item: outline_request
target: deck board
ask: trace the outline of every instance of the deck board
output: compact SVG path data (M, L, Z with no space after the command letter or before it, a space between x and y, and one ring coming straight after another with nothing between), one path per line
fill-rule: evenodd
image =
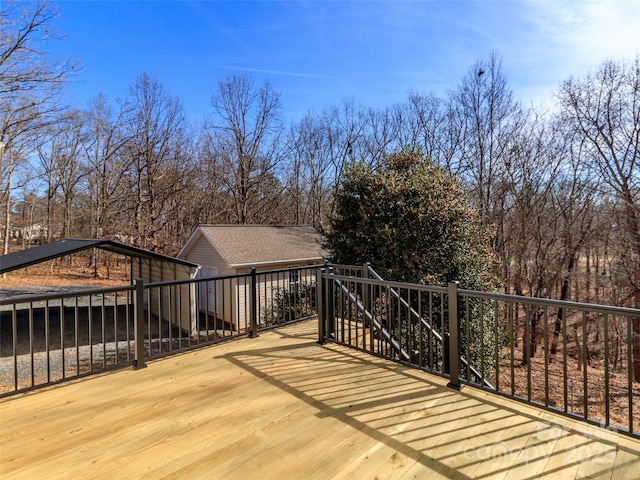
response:
M342 479L477 478L488 479L563 478L636 479L640 471L640 441L468 387L459 392L446 387L447 380L333 344L317 345L313 321L262 334L259 338L233 341L152 361L146 369L116 371L0 400L0 476L4 478L83 478Z

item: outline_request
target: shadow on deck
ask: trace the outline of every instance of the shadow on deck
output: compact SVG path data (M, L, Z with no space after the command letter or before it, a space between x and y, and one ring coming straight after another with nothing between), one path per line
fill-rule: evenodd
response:
M255 477L281 479L456 478L636 478L640 468L640 441L467 387L460 392L447 388L445 379L332 344L316 345L316 322L307 322L265 333L259 337L220 344L150 362L147 369L118 371L5 399L0 404L2 426L0 474L3 478L186 478L243 479Z

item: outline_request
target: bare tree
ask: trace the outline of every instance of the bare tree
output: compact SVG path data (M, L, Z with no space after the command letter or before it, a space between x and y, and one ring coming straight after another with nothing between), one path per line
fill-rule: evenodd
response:
M45 216L46 228L46 240L50 241L57 236L67 238L84 233L76 230L75 219L81 217L85 211L78 199L83 189L83 182L88 172L84 157L85 129L85 114L77 109L66 113L55 123L47 126L42 132L41 139L36 149L39 162L40 178L45 182L46 202Z
M267 193L262 183L272 181L282 158L280 134L282 130L280 114L280 94L274 90L270 83L266 82L257 89L251 77L234 75L218 83L218 91L211 97L214 114L208 126L212 159L211 163L216 165L216 174L222 177L225 187L226 193L233 201L232 219L236 223L243 224L261 222L262 202L276 200L262 197L257 192ZM269 190L277 197L282 192Z
M498 55L494 51L487 62L477 62L463 79L459 88L452 93L452 108L456 111L455 120L461 123L461 145L458 151L457 170L470 187L474 200L479 209L482 222L487 225L494 221L494 202L499 199L502 192L496 191L504 172L504 168L511 145L511 141L517 134L522 122L526 120L519 103L514 100Z
M620 219L623 229L623 245L620 253L620 266L626 273L629 288L628 297L635 308L640 308L640 54L631 63L608 61L604 62L594 74L589 74L583 79L572 77L561 85L559 96L564 121L580 135L588 152L588 157L592 162L601 180L617 198L621 206ZM640 318L633 320L633 343L634 377L640 382Z
M571 281L576 269L580 254L585 248L594 232L594 227L598 213L597 186L593 177L590 164L584 161L584 144L580 141L576 142L573 136L568 141L564 149L566 157L561 171L554 180L554 187L551 192L554 202L555 209L559 214L561 222L561 228L559 234L561 256L558 268L561 283L559 300L569 300ZM559 308L553 334L551 353L556 354L557 343L563 323L567 321L564 308Z
M331 126L326 117L309 111L290 131L289 168L289 173L287 185L287 193L292 211L290 217L293 224L309 224L321 229L328 217L332 193L335 187L335 180L332 157L333 151L329 142Z
M86 115L87 119L86 125L87 135L84 151L89 167L88 185L91 205L91 211L92 235L96 238L118 235L121 242L128 233L119 231L115 222L118 213L115 208L122 195L126 193L123 188L123 178L126 172L121 155L124 146L128 139L124 133L123 124L124 109L121 108L115 113L104 95L99 95L90 102Z
M446 137L444 132L445 122L445 103L442 98L438 97L431 93L423 94L413 91L408 94L407 102L396 107L396 111L402 116L400 134L399 147L413 146L421 149L424 154L446 168L452 174L456 170L448 167L447 156L443 150L443 141Z
M389 107L384 109L366 109L363 120L365 128L360 142L358 142L362 151L362 157L361 159L372 165L381 165L385 157L397 148L407 147L404 145L399 145L397 141L399 137L399 129L401 127L394 116L394 109Z
M170 96L160 82L145 73L141 75L130 89L125 110L124 126L127 139L122 155L125 162L121 167L126 173L128 188L131 193L126 200L125 211L133 224L129 223L136 245L158 251L165 250L167 239L164 229L176 213L180 203L173 201L179 197L183 187L184 175L191 170L191 148L187 139L188 125L183 108L178 99Z
M55 199L58 194L61 184L60 171L57 162L63 148L57 140L57 136L51 131L48 136L50 140L41 143L36 150L39 162L40 175L45 184L45 203L46 241L50 242L54 236L54 213ZM48 130L52 129L51 125Z
M197 142L198 148L196 167L198 173L195 180L196 188L199 193L196 206L198 223L232 223L233 200L227 190L227 177L223 164L216 155L216 141L205 126L199 133Z
M61 150L56 153L57 168L59 172L60 188L62 194L63 214L63 238L71 237L74 213L80 213L81 208L74 208L74 202L80 192L80 187L88 172L87 166L83 153L86 140L86 132L84 128L86 117L83 112L76 110L66 115L64 121L56 125L59 132L58 138L61 142Z
M59 95L75 66L72 61L54 59L46 54L46 43L59 37L51 26L57 14L51 3L43 0L36 2L23 3L10 0L4 2L0 14L0 140L5 146L5 158L7 154L11 162L6 168L4 162L0 162L0 182L3 186L3 201L6 213L4 237L4 253L7 253L10 224L10 205L13 175L17 166L33 149L32 137L43 127L56 121L58 114L62 109Z

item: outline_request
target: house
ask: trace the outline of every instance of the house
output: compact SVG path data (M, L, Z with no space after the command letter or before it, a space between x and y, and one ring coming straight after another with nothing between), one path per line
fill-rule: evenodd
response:
M259 304L258 309L264 309L271 301L276 290L290 288L304 281L300 276L299 270L292 268L321 264L326 255L321 236L312 226L250 225L199 225L176 257L199 265L198 278L219 278L227 276L248 273L254 266L258 273L267 271L280 270L280 274L258 275L257 283ZM242 329L243 320L248 309L247 282L242 278L234 278L227 281L201 282L199 288L199 309L213 314L237 329ZM228 294L229 288L233 294Z
M38 223L27 225L11 225L10 234L10 238L17 240L23 240L29 244L42 242L46 238L48 230L46 226Z

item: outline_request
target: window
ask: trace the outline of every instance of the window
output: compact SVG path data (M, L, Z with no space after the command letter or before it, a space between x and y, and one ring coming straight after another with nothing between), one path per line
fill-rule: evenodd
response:
M297 268L298 267L290 267L292 268L289 272L289 281L290 285L295 285L299 283L299 272Z

